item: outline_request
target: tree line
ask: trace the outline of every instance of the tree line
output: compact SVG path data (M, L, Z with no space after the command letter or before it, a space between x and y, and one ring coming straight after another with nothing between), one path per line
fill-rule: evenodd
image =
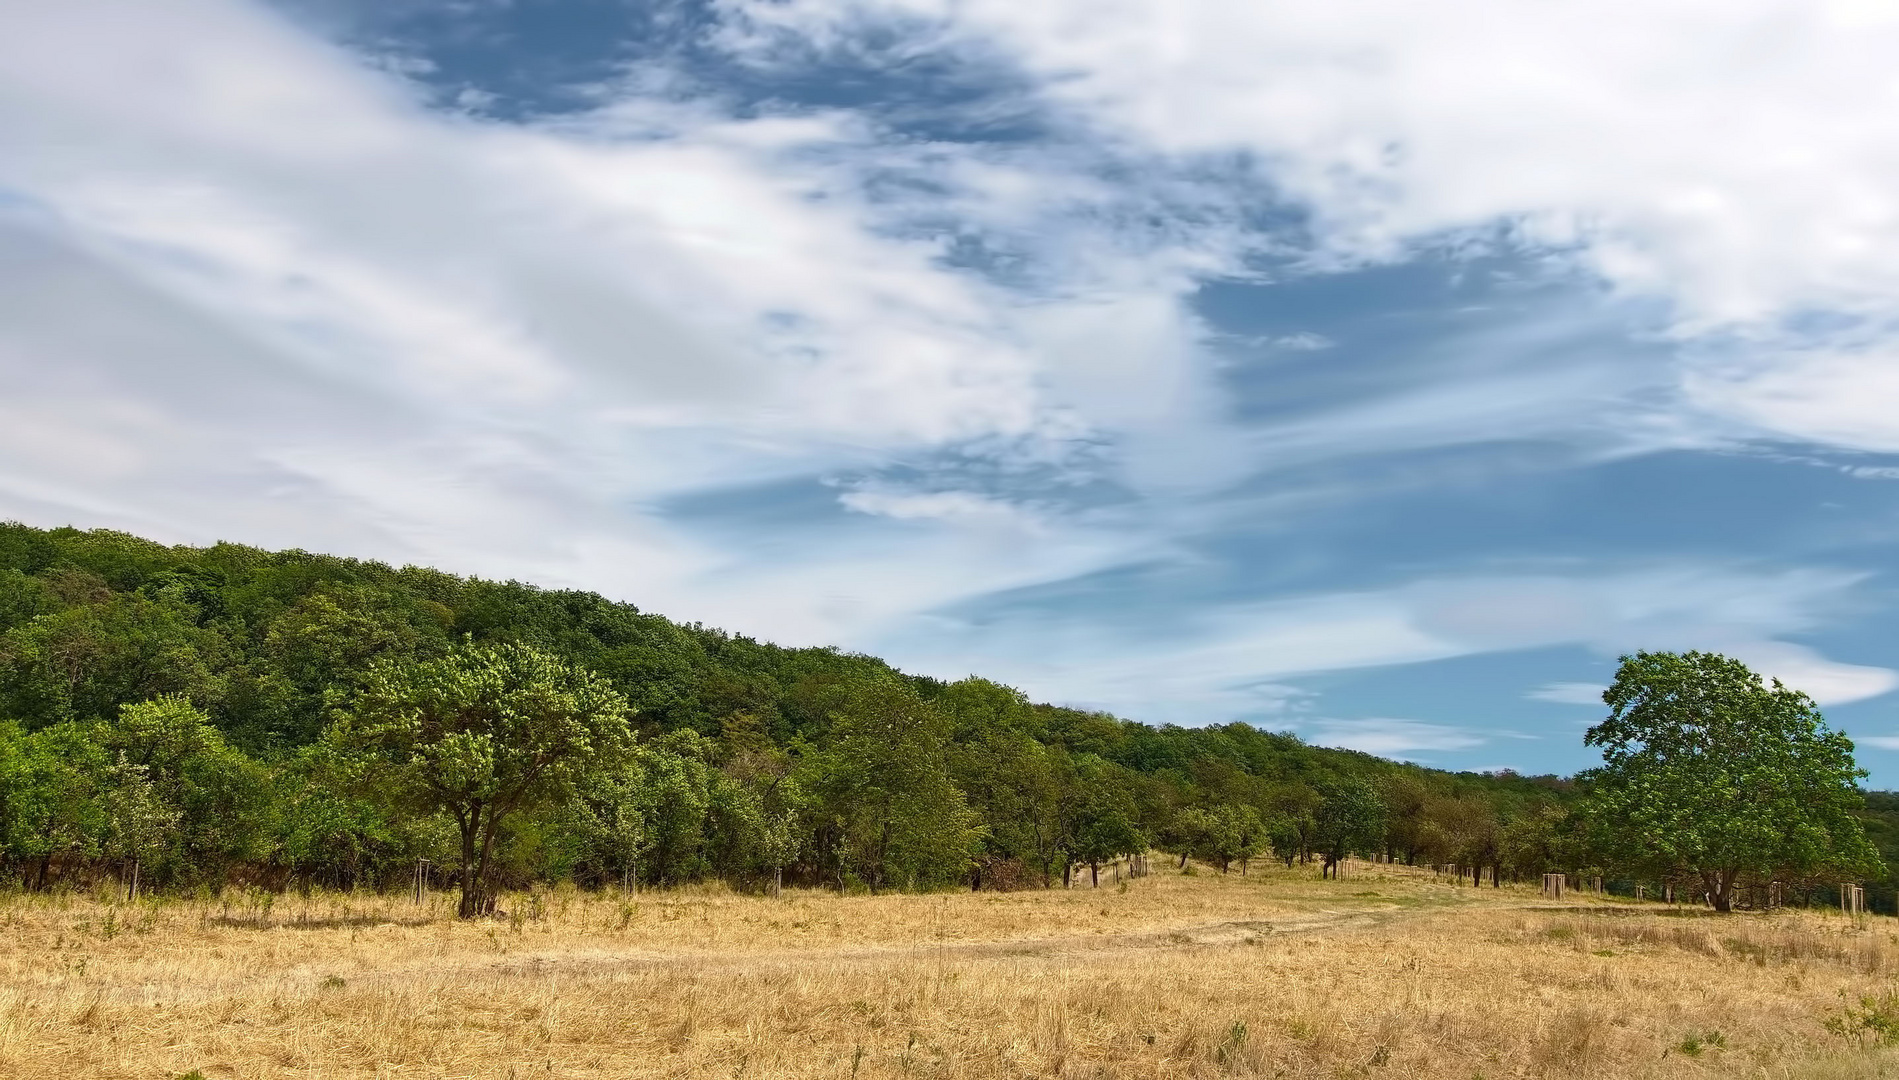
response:
M293 551L271 552L234 544L173 548L112 531L40 530L0 523L0 878L37 890L130 877L155 889L397 887L426 859L461 889L463 914L485 911L498 889L559 881L627 887L720 879L750 890L793 884L850 890L1053 887L1154 849L1242 874L1259 858L1316 863L1329 874L1351 855L1456 867L1489 885L1554 871L1667 876L1681 864L1666 852L1637 851L1581 803L1576 782L1552 777L1437 772L1236 724L1188 730L1038 703L978 676L952 682L906 674L875 658L823 648L791 649L665 618L595 595Z

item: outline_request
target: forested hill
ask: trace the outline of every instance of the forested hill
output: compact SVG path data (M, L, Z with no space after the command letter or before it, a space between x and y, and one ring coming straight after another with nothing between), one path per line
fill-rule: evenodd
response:
M1241 723L1198 729L1150 725L1101 713L1026 702L1018 693L976 678L955 684L900 672L878 658L826 648L787 648L698 624L681 624L590 592L547 589L292 550L274 553L227 542L204 548L167 546L108 530L40 529L0 522L0 714L31 730L64 721L111 718L123 704L179 694L204 709L233 746L268 760L313 742L364 671L377 659L433 656L462 638L527 642L604 676L637 708L637 727L650 735L685 729L716 740L736 726L761 732L779 746L822 743L838 688L866 679L898 679L965 720L957 734L970 735L970 710L1006 711L1009 726L1071 753L1095 755L1133 771L1232 794L1248 780L1293 781L1420 770L1353 751L1308 746L1292 735L1263 732ZM1567 786L1555 779L1430 774L1434 782L1526 796Z
M592 593L458 577L437 570L222 543L204 548L165 546L120 533L0 524L0 837L9 871L37 884L140 853L156 881L395 881L446 843L441 825L346 783L323 738L374 669L428 661L466 642L522 642L601 677L633 705L642 755L624 775L512 821L501 856L514 877L756 878L768 868L798 879L925 885L936 879L1036 883L1146 843L1228 864L1266 853L1292 859L1331 849L1387 852L1399 859L1492 866L1507 874L1587 859L1563 835L1568 782L1555 778L1440 773L1234 724L1189 730L1026 701L1017 691L974 677L953 683L898 672L877 658L825 648L788 649L721 630L677 623ZM201 729L156 740L126 706L162 700L198 718ZM907 717L892 746L868 747L836 730L878 710ZM146 786L163 829L140 840L124 819L127 776ZM881 842L862 836L861 807L882 798ZM909 792L879 790L878 776L902 774ZM925 836L934 820L956 826L947 838Z

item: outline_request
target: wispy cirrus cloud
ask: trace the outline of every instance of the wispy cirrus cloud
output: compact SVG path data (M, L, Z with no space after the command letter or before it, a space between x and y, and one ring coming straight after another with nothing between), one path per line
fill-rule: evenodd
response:
M1494 740L1497 733L1450 725L1398 718L1360 718L1347 720L1329 719L1312 721L1305 729L1314 744L1347 748L1383 756L1407 758L1421 752L1464 751L1486 745Z
M763 58L785 48L835 50L899 28L912 49L1013 59L1049 111L1138 153L1182 162L1240 154L1260 163L1256 190L1302 207L1316 260L1391 260L1454 235L1471 244L1529 248L1578 264L1620 292L1664 299L1677 337L1722 336L1758 364L1739 375L1723 364L1689 381L1691 398L1708 409L1786 437L1891 449L1894 429L1842 390L1882 376L1899 321L1899 202L1888 180L1899 168L1899 137L1883 119L1894 103L1885 59L1899 42L1899 16L1886 4L1752 0L1711 11L1697 2L1652 3L1611 22L1583 2L1511 8L1464 2L1424 11L1395 0L1361 0L1319 8L1295 3L1011 4L996 0L856 0L850 3L742 3L745 48Z
M1899 440L1880 405L1899 315L1898 147L1884 72L1899 26L1885 9L1845 3L1651 4L1619 21L1577 2L1509 10L1459 2L1425 14L1392 0L1337 5L893 0L688 6L591 43L585 64L505 52L537 35L483 31L483 17L560 19L559 5L460 9L436 39L314 34L329 0L297 0L304 23L252 2L0 1L0 513L201 540L230 536L587 587L785 641L878 649L935 674L995 673L1043 697L1185 722L1320 714L1313 676L1543 649L1720 648L1835 703L1877 699L1896 678L1816 637L1879 608L1883 509L1857 502L1845 528L1803 492L1772 513L1817 522L1767 539L1753 496L1704 515L1670 513L1721 484L1663 463L1785 441L1813 460L1877 477ZM1489 739L1444 703L1337 720L1341 739L1454 756ZM504 63L482 84L464 46L478 38ZM1479 502L1491 494L1449 552L1443 515ZM547 101L517 101L525 72L547 72ZM1500 477L1580 480L1559 497ZM1555 681L1530 697L1571 701L1585 684Z
M1554 682L1535 688L1524 695L1527 699L1562 704L1601 706L1604 687L1592 683L1572 682Z
M792 588L721 598L728 560L636 508L682 491L880 465L894 454L984 440L1000 450L1090 437L1104 423L1164 424L1197 408L1187 390L1196 330L1164 301L1190 286L1182 271L1150 271L1106 241L1087 260L1045 265L1040 284L1008 289L945 260L944 232L915 222L917 199L892 198L876 181L941 165L930 212L994 224L1037 187L1035 168L891 142L844 111L736 117L721 102L625 88L593 110L522 126L429 110L404 81L245 2L196 0L166 8L91 0L80 5L12 5L0 87L9 289L19 308L0 339L10 373L21 455L53 441L98 447L38 474L16 457L13 505L190 540L235 535L593 585L803 640L849 638L869 619L1020 581L1025 565L1059 576L1079 568L1057 543L1030 560L965 558L925 585L898 551L887 568L852 568L859 583L888 579L862 617L839 620ZM1015 511L996 493L951 497L862 488L842 496L852 509L977 529ZM1086 344L1093 311L1117 319L1109 349ZM154 350L165 348L169 393L151 387ZM1121 371L1059 358L1080 347L1097 363L1124 352ZM191 478L187 498L163 478Z

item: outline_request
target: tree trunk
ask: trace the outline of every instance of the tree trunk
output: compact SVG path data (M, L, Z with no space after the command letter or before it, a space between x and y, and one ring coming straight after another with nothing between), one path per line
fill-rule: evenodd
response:
M893 830L893 821L889 818L885 818L881 827L874 865L872 869L872 880L870 884L871 895L877 895L879 890L885 883L885 864Z
M1090 862L1091 876L1091 888L1099 888L1098 872L1099 866L1098 862Z
M498 824L491 813L490 818L483 830L482 841L474 881L476 889L476 914L488 915L493 913L495 906L495 898L489 884L488 877L492 860L492 849Z
M498 832L498 813L491 804L485 808L477 807L470 812L463 828L463 871L462 894L458 908L458 917L466 919L492 912L492 899L487 888L487 878L492 856L492 848Z
M1717 912L1728 913L1732 911L1733 893L1731 883L1723 882L1720 890L1713 895L1714 908Z
M457 821L461 835L460 877L461 891L457 912L459 918L470 918L478 913L477 890L475 879L476 850L480 819L479 808L464 815L457 815Z
M1732 909L1732 898L1733 874L1719 870L1702 873L1704 884L1707 888L1707 897L1714 910L1723 913L1729 913Z
M1051 870L1052 860L1057 851L1052 828L1045 830L1041 820L1036 817L1034 828L1037 857L1039 861L1044 888L1052 888L1052 874Z

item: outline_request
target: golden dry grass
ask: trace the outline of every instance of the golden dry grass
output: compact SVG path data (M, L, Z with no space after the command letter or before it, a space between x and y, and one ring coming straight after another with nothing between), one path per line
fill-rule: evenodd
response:
M1226 877L1161 871L1121 889L860 898L798 893L776 900L712 890L593 896L567 891L507 898L510 918L458 924L443 898L423 909L400 897L249 897L127 905L69 896L0 898L0 1077L161 1078L200 1070L205 1077L1205 1077L1226 1076L1447 1078L1740 1076L1852 1080L1899 1073L1864 1024L1828 1031L1845 1006L1892 989L1899 969L1899 921L1795 913L1721 918L1649 905L1546 902L1528 890L1475 890L1398 868L1362 867L1343 882L1322 882L1304 868Z

